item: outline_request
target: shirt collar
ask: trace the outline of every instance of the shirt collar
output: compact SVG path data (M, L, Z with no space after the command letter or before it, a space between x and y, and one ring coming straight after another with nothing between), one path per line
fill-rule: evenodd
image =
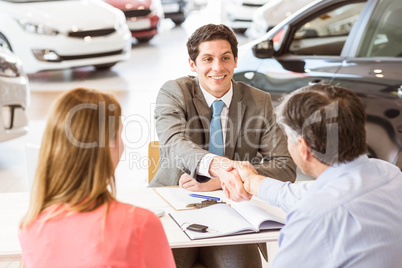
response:
M199 85L206 101L208 105L208 107L211 107L212 103L216 100L222 100L229 109L233 94L233 85L231 82L231 86L229 90L225 95L220 98L217 98L215 97L204 89L199 83Z

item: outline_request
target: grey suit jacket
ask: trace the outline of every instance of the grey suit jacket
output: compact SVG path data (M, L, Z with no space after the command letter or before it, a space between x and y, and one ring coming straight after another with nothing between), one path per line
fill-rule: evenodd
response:
M197 166L204 155L208 153L209 135L209 127L212 116L212 108L208 107L199 85L197 78L190 76L166 82L160 90L157 97L155 110L156 128L160 144L160 165L156 174L149 186L152 187L177 185L181 175L186 172L195 178ZM225 156L230 159L241 161L250 161L260 174L284 181L294 181L296 177L296 166L287 149L287 141L282 131L276 123L270 96L269 94L245 84L245 83L232 81L233 85L233 95L229 110L225 144Z

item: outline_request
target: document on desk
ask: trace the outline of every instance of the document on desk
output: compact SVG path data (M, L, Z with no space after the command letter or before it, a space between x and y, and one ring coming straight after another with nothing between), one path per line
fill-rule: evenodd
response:
M194 209L194 207L187 207L187 205L195 203L199 203L205 200L200 198L190 196L190 194L195 194L216 197L220 199L220 201L226 201L226 198L223 191L196 192L192 192L182 188L176 187L156 187L158 188L153 188L156 192L158 194L168 203L176 210L185 210Z
M218 204L195 210L181 211L174 211L169 214L188 236L191 239L199 239L249 233L258 232L263 230L280 229L285 224L286 214L281 209L271 206L260 199L253 197L250 201L238 202L232 202L230 206L226 204ZM189 224L199 224L208 226L207 232L198 232L185 229Z

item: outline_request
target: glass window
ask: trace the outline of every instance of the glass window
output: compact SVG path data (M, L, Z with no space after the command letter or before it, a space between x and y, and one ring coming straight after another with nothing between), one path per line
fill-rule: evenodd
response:
M367 27L358 52L358 57L402 57L402 1L398 0L392 1L382 1L373 14Z
M317 16L300 27L298 29L294 35L289 50L292 54L299 55L340 55L345 42L352 28L365 4L365 2L361 3L354 3L345 5L324 13Z

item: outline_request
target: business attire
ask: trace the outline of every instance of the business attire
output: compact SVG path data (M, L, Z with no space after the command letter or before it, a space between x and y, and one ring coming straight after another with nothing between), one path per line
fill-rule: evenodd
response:
M328 168L318 177L314 183L306 185L279 183L275 180L265 179L261 185L258 196L271 204L284 208L289 211L286 225L281 229L279 241L279 250L271 267L360 267L364 268L377 267L400 267L402 260L402 230L401 226L402 218L402 174L399 168L387 162L376 159L369 159L365 154L348 163L335 165Z
M153 212L142 208L112 200L108 213L105 214L106 206L104 205L91 212L75 213L64 213L48 220L44 220L52 210L52 206L44 211L39 216L27 229L19 230L19 237L22 250L22 257L24 264L24 268L37 267L45 268L70 267L169 267L175 267L174 259L160 220Z
M166 82L160 90L157 97L155 110L156 128L160 144L160 164L158 170L149 187L178 185L181 174L187 173L195 179L201 159L208 154L210 121L212 117L212 110L207 103L199 85L197 78L189 76ZM294 182L296 177L296 167L288 152L286 139L276 122L270 97L267 93L240 82L232 81L233 94L228 111L228 120L224 137L225 145L224 156L230 159L240 161L250 161L260 174L284 181Z
M232 86L227 94L218 100L201 88L196 77L189 76L166 82L160 90L156 102L155 115L157 132L160 144L160 164L157 172L150 184L151 187L177 185L182 174L186 173L199 181L200 175L207 176L209 164L213 157L208 150L210 149L210 128L213 112L212 105L213 101L223 101L224 105L221 112L223 132L224 156L230 159L240 161L250 161L259 173L284 181L294 182L296 175L296 166L288 153L286 139L276 122L270 97L267 93L240 82L232 81ZM260 246L262 254L266 257L266 244L258 244L195 248L191 249L174 249L173 253L178 267L190 267L197 258L205 265L209 267L261 267L261 260L258 250Z

